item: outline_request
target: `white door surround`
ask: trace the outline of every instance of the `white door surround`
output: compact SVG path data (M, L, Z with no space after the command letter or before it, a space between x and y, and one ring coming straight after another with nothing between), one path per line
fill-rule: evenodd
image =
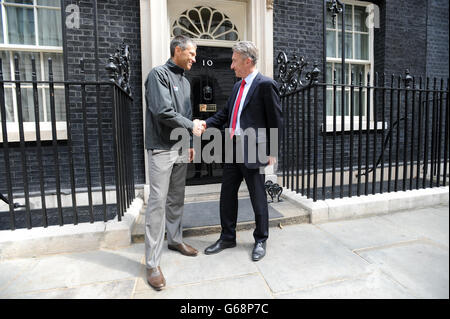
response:
M213 8L227 16L236 27L239 34L239 40L246 40L254 42L259 51L259 61L257 67L260 72L266 76L273 77L273 1L269 0L188 0L140 0L141 42L142 76L142 93L144 98L145 92L144 84L148 74L153 67L164 64L170 56L170 44L172 25L184 11L200 6ZM199 45L222 46L232 46L233 42L229 41L214 41L200 40L196 41ZM144 152L145 156L146 185L144 189L144 200L147 200L149 189L148 179L147 152ZM144 135L145 133L145 97L143 103Z

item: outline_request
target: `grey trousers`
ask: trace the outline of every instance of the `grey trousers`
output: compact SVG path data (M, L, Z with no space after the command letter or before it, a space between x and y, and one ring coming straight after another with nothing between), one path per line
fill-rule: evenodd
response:
M187 167L186 155L182 156L176 151L154 150L148 150L150 192L145 217L145 249L146 267L151 268L158 267L160 263L165 232L167 229L167 236L168 244L173 245L182 243L182 217L184 204L185 186Z

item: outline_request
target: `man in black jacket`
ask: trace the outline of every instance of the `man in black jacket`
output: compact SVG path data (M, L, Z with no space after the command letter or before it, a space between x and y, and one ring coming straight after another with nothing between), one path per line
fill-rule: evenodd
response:
M150 193L145 218L145 248L147 275L147 282L158 291L165 286L166 282L160 268L160 262L165 230L167 229L168 248L189 256L196 256L199 251L182 241L182 216L184 204L185 182L188 162L192 161L194 154L193 148L189 149L189 154L184 154L178 146L177 140L171 140L171 134L174 129L184 129L198 136L201 136L202 128L198 120L192 121L192 112L190 98L190 85L185 76L185 71L190 69L195 62L196 46L192 40L183 36L177 36L170 43L171 57L164 65L153 68L149 74L145 83L146 92L145 97L147 106L145 132L145 146L148 152Z
M282 114L279 94L276 82L258 72L256 66L258 55L257 49L252 42L243 41L236 44L233 48L233 52L231 69L235 71L236 77L241 78L235 85L226 107L201 124L205 127L221 128L225 123L230 130L229 135L224 138L231 138L234 156L232 163L225 163L224 168L220 199L220 214L222 230L219 241L205 249L205 254L212 254L217 253L224 249L236 246L236 228L238 208L238 192L241 182L245 178L255 216L256 228L254 234L255 244L252 253L252 259L256 262L265 256L269 228L267 199L264 186L265 175L260 173L260 169L267 165L275 164L279 137L278 131L282 129ZM256 134L256 139L253 140L244 133L249 130ZM262 153L270 155L266 161L257 155ZM270 154L270 150L275 149L269 144L274 142L276 151ZM243 159L239 160L238 152L243 151Z

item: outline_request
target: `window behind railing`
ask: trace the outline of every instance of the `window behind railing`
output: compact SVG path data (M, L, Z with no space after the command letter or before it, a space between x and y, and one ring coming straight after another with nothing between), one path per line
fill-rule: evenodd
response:
M53 65L53 75L55 81L63 81L64 77L63 64L63 51L60 0L0 0L0 15L1 19L0 40L0 57L3 62L2 66L4 79L17 79L16 70L21 76L20 80L31 81L32 68L31 60L32 56L36 62L36 75L38 81L48 81L48 58L52 59ZM18 136L18 104L14 92L16 88L15 83L5 83L5 95L6 117L11 135L11 140ZM36 118L33 108L33 86L29 83L22 83L22 110L27 136L32 136L34 132L33 124ZM42 107L39 113L39 120L42 124L43 128L47 128L47 134L41 137L45 139L49 135L51 118L50 112L49 85L41 82L38 86L38 98ZM60 127L65 125L66 116L65 112L64 85L54 85L56 119ZM19 69L17 71L14 61L15 56L20 60Z
M79 81L56 81L53 77L53 60L48 60L47 82L38 80L36 75L38 70L36 60L22 61L31 64L31 81L21 79L30 75L20 73L21 68L19 58L15 56L14 63L17 71L15 79L4 78L0 62L0 166L0 230L8 229L29 228L53 225L77 224L84 222L107 221L117 216L119 221L135 197L130 110L132 102L131 89L128 82L129 72L128 68L129 58L128 46L122 45L118 52L110 57L107 70L111 72L110 81L87 81L81 76ZM25 122L25 115L24 87L31 86L32 98L31 111L35 114L40 114L44 105L39 97L39 88L42 84L49 88L44 97L49 101L49 141L43 141L43 124L36 115L32 123ZM11 131L6 120L6 95L11 84L16 88L11 93L17 101L18 119L17 128ZM58 119L56 109L56 89L60 85L67 93L65 107L66 120L63 127L58 127ZM31 139L27 139L26 127L35 132ZM65 138L62 142L59 138L61 128L65 132ZM83 61L80 62L81 74L84 74ZM10 140L11 134L16 139Z

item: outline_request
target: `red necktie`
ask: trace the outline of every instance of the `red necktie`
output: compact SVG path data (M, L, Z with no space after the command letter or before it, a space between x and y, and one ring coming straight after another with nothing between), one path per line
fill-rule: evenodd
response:
M245 84L246 84L245 80L242 80L242 81L239 92L238 97L236 101L235 108L233 116L232 125L232 129L230 134L230 138L233 138L235 132L237 119L237 115L239 110L240 104L244 89Z

